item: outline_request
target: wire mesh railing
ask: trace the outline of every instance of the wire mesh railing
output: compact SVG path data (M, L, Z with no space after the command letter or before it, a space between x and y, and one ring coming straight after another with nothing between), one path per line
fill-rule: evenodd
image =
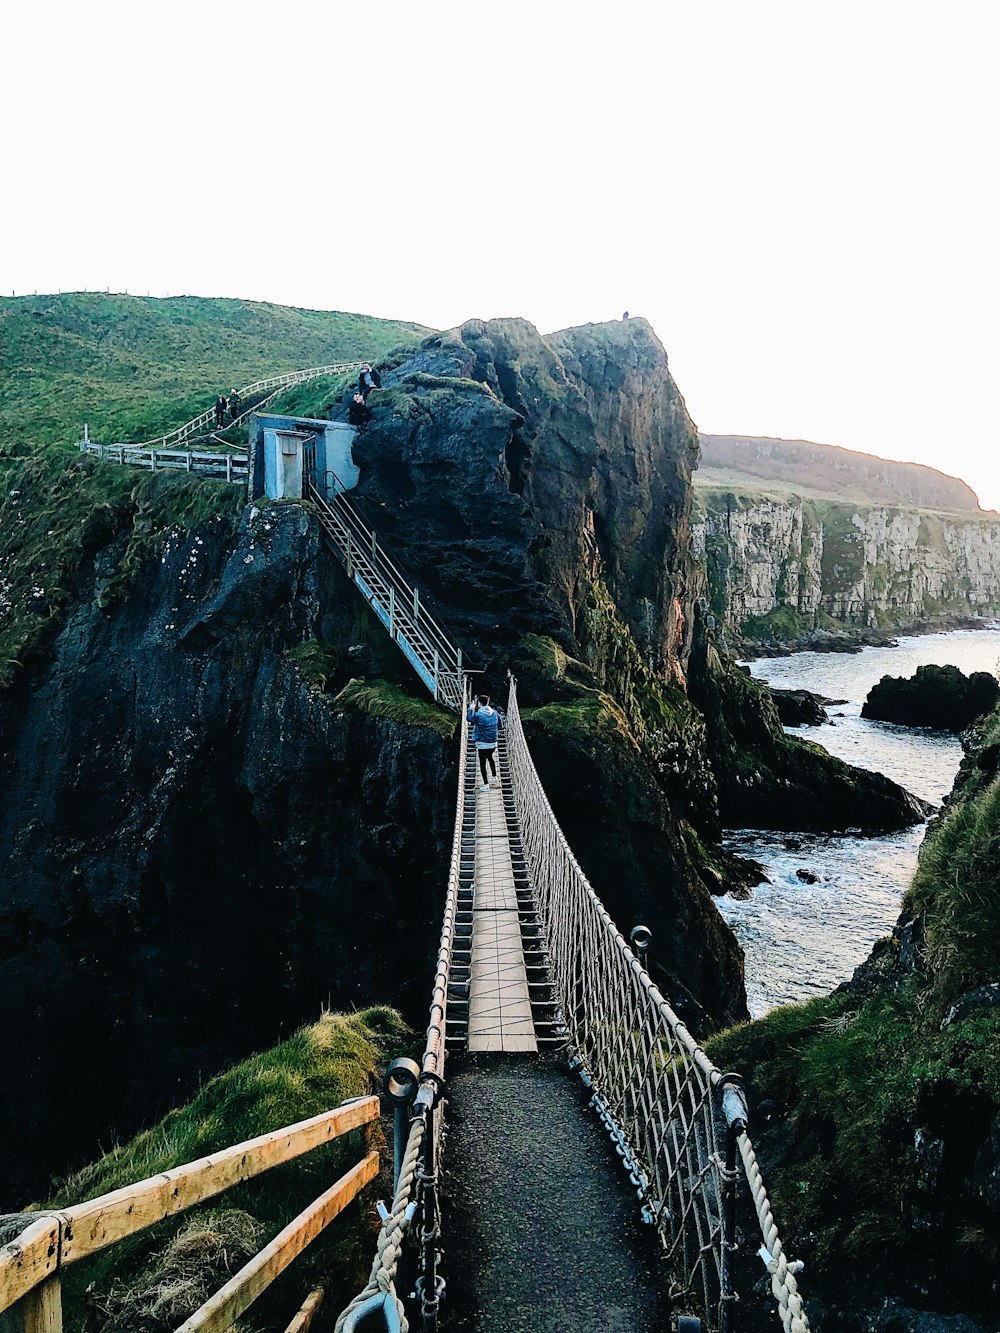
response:
M468 682L463 680L456 810L448 883L424 1051L419 1067L408 1061L396 1061L387 1074L386 1089L397 1107L394 1194L391 1210L382 1210L382 1223L369 1283L340 1315L334 1333L352 1333L381 1311L386 1329L408 1330L407 1308L419 1310L422 1330L435 1330L444 1286L439 1270L441 1236L439 1182L444 1125L443 1098L448 998L458 906L463 829L468 729L464 721L468 703Z
M456 710L463 706L463 656L429 612L418 590L402 573L344 494L345 488L334 473L327 471L325 487L320 488L312 478L307 478L306 492L317 508L321 522L344 563L349 577L354 581L439 702Z
M764 1248L781 1319L788 1333L806 1333L808 1325L795 1285L795 1266L785 1260L760 1177L749 1168L746 1104L738 1076L719 1072L680 1021L601 903L576 860L554 816L526 745L512 678L507 716L508 759L529 871L548 948L552 983L574 1061L593 1093L593 1100L631 1174L647 1221L656 1226L666 1252L677 1308L698 1314L712 1330L728 1333L735 1296L730 1265L734 1248L737 1150L743 1157L764 1239Z

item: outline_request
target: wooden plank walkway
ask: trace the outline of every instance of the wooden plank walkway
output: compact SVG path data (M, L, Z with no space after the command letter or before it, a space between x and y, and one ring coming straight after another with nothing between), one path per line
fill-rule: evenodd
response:
M499 785L483 793L476 784L475 796L475 866L468 1045L469 1052L538 1052L522 945L518 908L503 800Z

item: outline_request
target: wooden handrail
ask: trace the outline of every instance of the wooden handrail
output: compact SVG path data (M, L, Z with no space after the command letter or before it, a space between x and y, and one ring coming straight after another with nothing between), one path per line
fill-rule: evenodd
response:
M301 1155L375 1120L379 1114L379 1098L371 1096L348 1102L342 1106L112 1192L42 1217L0 1250L0 1312L5 1311L65 1265L87 1257L124 1238L214 1196L239 1183Z
M373 1152L343 1176L304 1210L177 1329L175 1333L225 1333L260 1295L379 1172L379 1156Z

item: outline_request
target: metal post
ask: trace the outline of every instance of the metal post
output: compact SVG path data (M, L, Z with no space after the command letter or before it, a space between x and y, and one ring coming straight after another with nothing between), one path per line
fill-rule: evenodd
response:
M377 558L377 545L375 532L372 529L371 536L371 554L373 565Z
M227 481L232 481L232 455L227 453L226 460L227 458Z
M413 594L413 614L414 622L417 623L419 619L419 595L418 590L414 587Z
M433 671L434 694L435 700L439 700L439 653L437 649L434 650Z
M157 469L156 466L156 450L151 448L150 453L151 467L151 471L155 473Z
M736 1247L736 1212L737 1152L739 1136L747 1131L748 1115L746 1096L741 1077L735 1074L724 1074L721 1079L723 1110L727 1123L726 1167L723 1182L723 1231L720 1270L720 1333L733 1333L732 1312L735 1302L731 1271L731 1259Z
M395 638L395 589L390 585L389 592L389 632L391 638Z
M457 651L457 676L461 679L463 673L462 652L460 648Z
M189 474L192 470L192 452L187 450L186 457L186 470Z
M346 540L347 546L346 552L347 568L348 577L353 580L354 576L353 554L352 537L350 531L348 531Z
M394 1162L393 1191L394 1197L397 1190L409 1132L410 1109L416 1096L419 1084L420 1066L411 1059L401 1057L392 1061L387 1068L383 1082L383 1093L393 1104L395 1113L394 1122Z
M421 1326L424 1333L437 1333L440 1301L439 1281L437 1273L438 1243L435 1136L434 1129L434 1107L432 1103L426 1107L423 1143L423 1199L421 1241L423 1246L421 1288Z
M635 954L645 968L648 950L652 939L651 931L645 926L640 924L635 926L629 935Z

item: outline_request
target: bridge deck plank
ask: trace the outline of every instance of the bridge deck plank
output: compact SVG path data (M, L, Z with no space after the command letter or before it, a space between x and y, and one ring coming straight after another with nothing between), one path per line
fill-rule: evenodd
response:
M499 787L475 792L475 865L468 1047L470 1051L499 1052L536 1052L537 1048L519 924L517 899L501 791Z

